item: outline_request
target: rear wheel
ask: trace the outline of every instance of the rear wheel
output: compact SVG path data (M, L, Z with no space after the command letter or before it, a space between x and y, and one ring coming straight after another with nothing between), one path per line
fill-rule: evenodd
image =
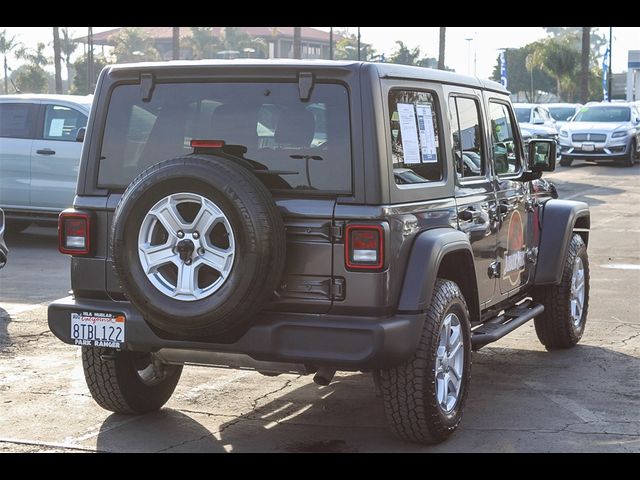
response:
M168 365L161 362L152 354L148 353L125 351L116 351L112 349L96 347L82 347L82 359L85 378L87 385L94 400L104 409L118 413L129 414L142 414L160 409L169 399L175 389L182 372L182 366Z
M578 234L574 234L564 261L561 284L538 287L534 295L535 299L544 305L545 311L534 320L536 333L541 343L548 348L569 348L577 344L584 332L588 312L589 290L589 264L585 242Z
M422 334L417 349L409 360L396 367L380 371L380 383L387 420L395 434L402 439L413 442L430 444L442 442L452 434L461 420L470 381L471 351L469 314L465 300L458 286L450 280L438 279L434 288L432 304L427 312Z
M6 232L10 234L13 233L20 233L27 229L33 222L26 220L20 220L6 219Z

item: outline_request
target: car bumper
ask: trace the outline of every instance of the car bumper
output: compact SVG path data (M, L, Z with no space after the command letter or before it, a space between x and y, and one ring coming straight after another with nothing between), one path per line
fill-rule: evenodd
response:
M615 143L611 144L607 143L594 143L594 151L582 150L582 143L573 143L569 144L560 142L560 154L563 158L568 159L608 160L616 160L623 159L628 155L628 151L630 147L630 143Z
M249 330L236 343L226 344L176 339L160 334L149 326L140 313L131 303L89 299L75 299L70 296L51 303L48 309L48 325L54 335L64 342L72 345L77 344L71 336L71 313L104 312L123 314L126 319L126 337L121 349L134 351L155 352L166 349L200 352L216 352L247 355L257 361L290 363L331 367L341 370L363 370L389 367L401 363L410 357L417 346L425 318L423 314L402 314L381 318L264 312Z

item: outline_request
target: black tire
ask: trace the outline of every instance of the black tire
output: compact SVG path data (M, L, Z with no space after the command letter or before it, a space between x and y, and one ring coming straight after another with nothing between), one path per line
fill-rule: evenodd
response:
M442 442L450 436L460 423L466 400L470 380L471 356L471 338L468 308L463 295L459 288L453 281L438 279L435 286L431 306L427 312L422 334L417 348L411 358L403 364L396 367L380 371L380 383L387 421L395 434L400 438L407 441L426 444L432 444ZM450 313L455 313L460 322L464 353L463 370L458 398L453 407L447 413L438 405L436 378L436 361L440 329L443 322Z
M108 348L94 347L82 347L82 361L86 383L93 398L102 408L113 412L127 414L142 414L158 410L168 401L175 389L182 372L182 366L170 365L161 365L155 371L150 367L145 373L146 382L138 372L151 364L151 354L126 351L117 351ZM161 376L151 379L147 375L153 371Z
M632 167L635 165L636 161L636 150L637 148L635 139L633 139L630 145L628 155L625 157L624 164L627 167Z
M589 264L586 246L583 240L578 234L573 234L564 262L561 284L537 287L534 293L534 300L544 305L545 309L543 313L534 319L534 323L537 336L541 343L549 349L562 348L570 348L577 344L584 332L588 313L589 299ZM580 317L579 322L575 324L571 311L571 296L573 271L576 257L581 259L584 272L584 303Z
M559 162L561 166L567 167L571 166L573 160L571 159L564 158L564 157L565 156L561 157L560 162Z
M5 230L7 234L15 234L20 233L27 229L32 223L31 221L21 220L7 219L6 221Z
M245 333L258 310L270 299L280 283L285 263L286 239L282 218L269 191L256 177L245 168L229 160L212 156L191 155L162 162L145 170L127 188L115 211L112 242L113 262L124 292L131 301L144 315L148 322L163 331L183 337L199 339L208 338L230 343ZM152 206L167 195L179 192L197 193L216 203L228 218L234 233L236 252L231 272L219 289L206 298L187 302L172 298L156 289L143 271L137 252L137 238L143 218Z

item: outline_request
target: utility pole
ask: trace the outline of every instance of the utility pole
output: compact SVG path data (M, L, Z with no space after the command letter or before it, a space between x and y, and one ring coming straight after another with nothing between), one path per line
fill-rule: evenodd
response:
M445 70L445 47L446 31L446 27L439 27L439 45L438 68L440 70Z
M358 53L357 58L359 62L361 59L361 32L360 27L357 27L357 49Z
M472 38L465 38L468 44L468 75L471 75L471 56L470 51L471 41L474 39Z
M55 90L56 94L62 94L61 62L61 49L59 31L59 27L53 27L53 42L54 56L55 78Z
M332 60L333 60L333 27L330 27L329 46L329 59Z
M302 50L301 45L301 27L293 27L294 29L293 46L293 57L296 59L300 59L302 58L301 53Z
M180 27L172 27L172 60L179 60L180 54Z
M94 62L93 51L93 31L92 27L88 27L88 36L87 57L86 61L87 65L87 94L91 94L93 90L93 82L94 84L93 75L93 66Z
M613 81L612 74L612 27L609 27L609 64L608 68L609 72L608 73L609 80L608 91L609 102L611 102L612 98L612 85Z

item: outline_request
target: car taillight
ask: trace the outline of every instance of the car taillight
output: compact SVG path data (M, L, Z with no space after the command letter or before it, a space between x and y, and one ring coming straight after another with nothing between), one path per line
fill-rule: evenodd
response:
M346 229L345 250L345 260L347 269L362 269L369 270L382 268L384 261L384 230L382 226L378 225L347 225Z
M90 253L91 245L91 236L90 232L91 228L90 214L73 210L65 210L59 216L58 223L59 251L64 254L77 255L86 255Z

